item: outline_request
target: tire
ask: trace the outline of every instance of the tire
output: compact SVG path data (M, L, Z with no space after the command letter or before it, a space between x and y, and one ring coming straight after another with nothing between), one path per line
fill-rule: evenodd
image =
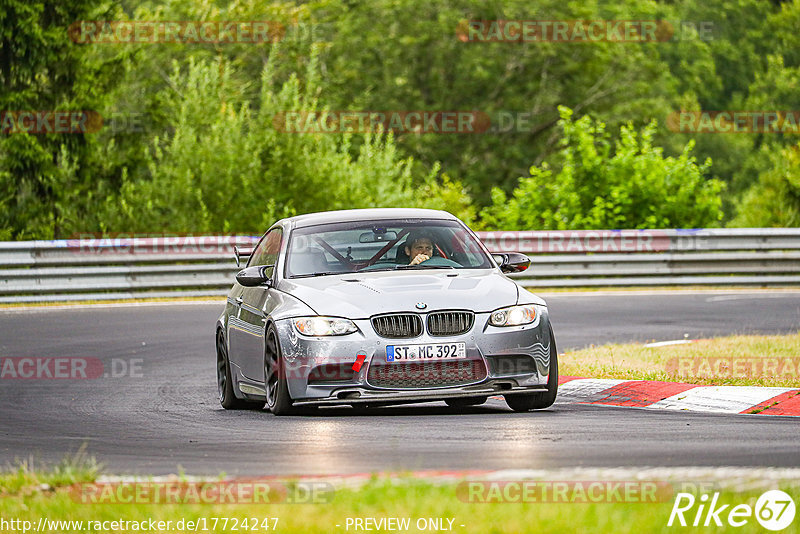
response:
M547 392L538 393L529 395L509 395L505 396L505 400L508 406L515 412L526 412L535 409L542 409L550 407L556 399L558 387L558 364L556 343L551 326L549 326L550 340L550 358L549 373L547 387Z
M444 401L448 406L455 407L463 407L480 405L486 402L487 397L465 397L461 398L455 398L445 399Z
M276 416L290 415L298 412L294 406L288 390L288 382L276 331L274 325L270 325L265 335L265 357L264 361L266 400L266 406Z
M263 403L240 399L235 396L233 389L233 383L227 349L223 332L220 329L217 334L216 351L216 362L218 393L218 398L221 405L225 410L248 409L259 409L263 408Z

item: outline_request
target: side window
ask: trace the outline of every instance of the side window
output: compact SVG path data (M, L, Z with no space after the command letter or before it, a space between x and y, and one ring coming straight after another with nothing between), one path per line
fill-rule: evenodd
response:
M279 227L270 231L261 241L254 252L248 266L274 265L277 261L281 246L282 236L282 231ZM267 273L271 278L274 268L267 269Z

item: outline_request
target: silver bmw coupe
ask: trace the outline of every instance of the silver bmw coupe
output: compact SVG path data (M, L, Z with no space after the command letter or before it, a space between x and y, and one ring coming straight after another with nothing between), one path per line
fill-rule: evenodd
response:
M275 415L293 414L305 408L333 405L373 406L438 401L457 407L481 404L490 396L501 395L514 412L550 407L556 398L558 382L557 352L546 304L505 275L527 269L530 259L519 253L491 254L472 231L456 217L444 211L416 209L369 209L315 213L276 221L252 250L236 250L237 263L247 258L247 267L239 272L216 325L216 364L219 399L225 409L267 407Z

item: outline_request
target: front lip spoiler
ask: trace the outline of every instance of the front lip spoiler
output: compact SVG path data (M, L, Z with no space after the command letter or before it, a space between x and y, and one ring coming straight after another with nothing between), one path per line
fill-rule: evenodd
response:
M518 386L504 389L497 384L486 384L480 387L459 388L448 391L440 389L433 390L401 391L394 392L378 391L357 387L349 387L336 391L334 395L328 398L295 400L293 404L297 406L310 405L339 405L360 404L380 402L423 402L441 400L449 398L518 394L524 394L543 393L548 391L546 385L523 387Z

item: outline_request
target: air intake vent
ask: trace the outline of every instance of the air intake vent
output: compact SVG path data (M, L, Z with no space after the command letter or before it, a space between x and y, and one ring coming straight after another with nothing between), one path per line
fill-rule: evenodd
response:
M367 380L369 384L378 387L397 389L422 389L436 387L448 387L465 385L480 382L486 378L487 372L485 365L479 360L456 360L452 361L417 362L401 364L373 361L369 368Z
M391 314L374 317L372 320L373 327L380 336L388 338L411 338L419 336L423 331L422 321L418 315L414 314Z
M474 321L474 316L473 312L467 311L449 311L445 312L435 312L428 315L427 324L428 331L431 336L448 336L464 334L472 328Z
M527 374L532 374L537 372L537 368L535 359L528 355L521 354L515 355L488 355L486 361L493 376L513 376Z

